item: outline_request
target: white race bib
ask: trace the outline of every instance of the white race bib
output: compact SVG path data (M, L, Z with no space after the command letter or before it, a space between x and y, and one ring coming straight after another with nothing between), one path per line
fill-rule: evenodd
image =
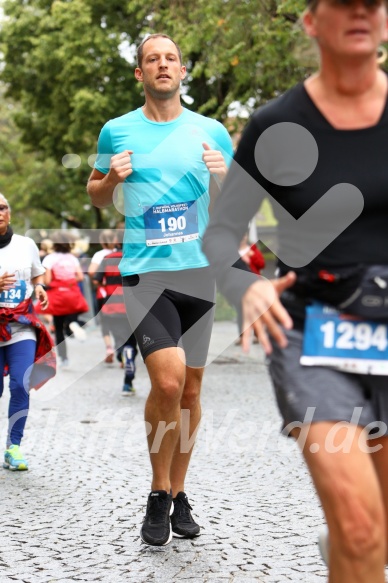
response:
M199 235L198 230L198 217L196 200L174 204L156 205L148 207L143 207L146 238L146 245L151 246L170 245L198 239Z

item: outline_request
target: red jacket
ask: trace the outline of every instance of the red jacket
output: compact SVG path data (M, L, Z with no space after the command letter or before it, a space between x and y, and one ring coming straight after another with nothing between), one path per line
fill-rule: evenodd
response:
M29 298L20 303L16 308L0 308L0 341L4 342L10 340L12 336L10 326L10 322L16 322L34 327L36 331L36 336L37 344L33 370L30 379L30 384L31 388L38 389L56 374L56 355L53 349L54 345L51 336L45 327L36 315L31 298ZM7 362L4 371L4 376L8 375L8 366Z

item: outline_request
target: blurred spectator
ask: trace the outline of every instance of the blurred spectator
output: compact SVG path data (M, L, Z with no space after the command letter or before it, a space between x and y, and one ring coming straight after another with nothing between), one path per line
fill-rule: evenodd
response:
M135 375L135 357L137 353L137 345L135 337L131 329L127 318L123 292L122 279L119 269L119 264L123 255L121 248L122 232L117 232L116 249L104 257L95 276L104 289L106 294L106 300L101 310L100 315L102 323L102 327L110 332L114 338L116 355L124 370L124 381L122 389L123 396L131 395L135 393L133 382Z
M45 238L40 242L39 247L39 254L41 262L49 254L53 252L53 242L50 238ZM49 329L50 333L54 334L55 330L53 320L53 315L46 313L40 314L40 318L47 327Z
M108 229L102 231L100 234L99 239L102 249L96 252L92 257L88 271L88 273L93 282L95 291L94 295L95 307L95 313L100 313L103 306L108 297L105 288L99 282L96 276L101 263L105 256L111 253L115 248L115 240L116 236L113 230ZM114 349L112 345L112 341L109 329L104 318L100 316L100 321L101 329L106 351L105 362L112 363L114 359Z
M39 253L41 261L43 260L45 256L53 252L53 243L51 239L47 238L41 241L39 245Z
M71 252L70 238L66 232L60 231L53 235L54 251L45 257L42 263L46 270L44 277L45 283L48 287L49 305L48 310L54 317L54 322L57 350L63 368L68 366L67 348L65 338L65 329L67 325L78 340L85 340L86 333L77 321L77 314L88 311L89 307L77 283L84 279L79 261Z

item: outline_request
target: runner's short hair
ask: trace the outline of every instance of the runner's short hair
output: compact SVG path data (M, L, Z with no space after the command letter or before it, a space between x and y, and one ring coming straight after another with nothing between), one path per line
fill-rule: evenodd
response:
M143 55L143 48L145 43L152 39L159 38L165 38L171 41L175 46L177 50L179 59L182 66L182 55L181 50L177 43L168 35L160 33L155 33L146 37L140 44L137 49L137 65L140 69L142 65Z

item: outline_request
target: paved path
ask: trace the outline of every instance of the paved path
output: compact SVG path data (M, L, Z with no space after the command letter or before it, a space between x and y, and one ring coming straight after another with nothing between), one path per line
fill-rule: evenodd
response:
M143 409L149 386L144 367L138 358L137 391L136 397L122 398L121 393L122 373L117 364L109 369L102 361L103 345L98 330L89 325L89 342L82 344L69 339L70 369L59 373L55 381L33 394L23 449L30 464L29 472L12 473L0 468L0 486L2 510L0 514L0 582L36 583L90 581L109 583L206 583L313 583L326 581L327 572L319 556L316 542L318 529L323 522L322 513L297 448L291 441L279 435L280 421L265 369L263 356L259 347L254 346L249 357L232 344L221 352L224 346L232 341L236 324L222 322L215 325L211 350L211 362L205 374L203 394L203 421L189 472L186 488L202 528L202 536L192 541L176 539L164 549L146 547L139 542L139 531L144 512L150 476L143 423ZM1 437L4 443L8 394L7 390L0 401Z

